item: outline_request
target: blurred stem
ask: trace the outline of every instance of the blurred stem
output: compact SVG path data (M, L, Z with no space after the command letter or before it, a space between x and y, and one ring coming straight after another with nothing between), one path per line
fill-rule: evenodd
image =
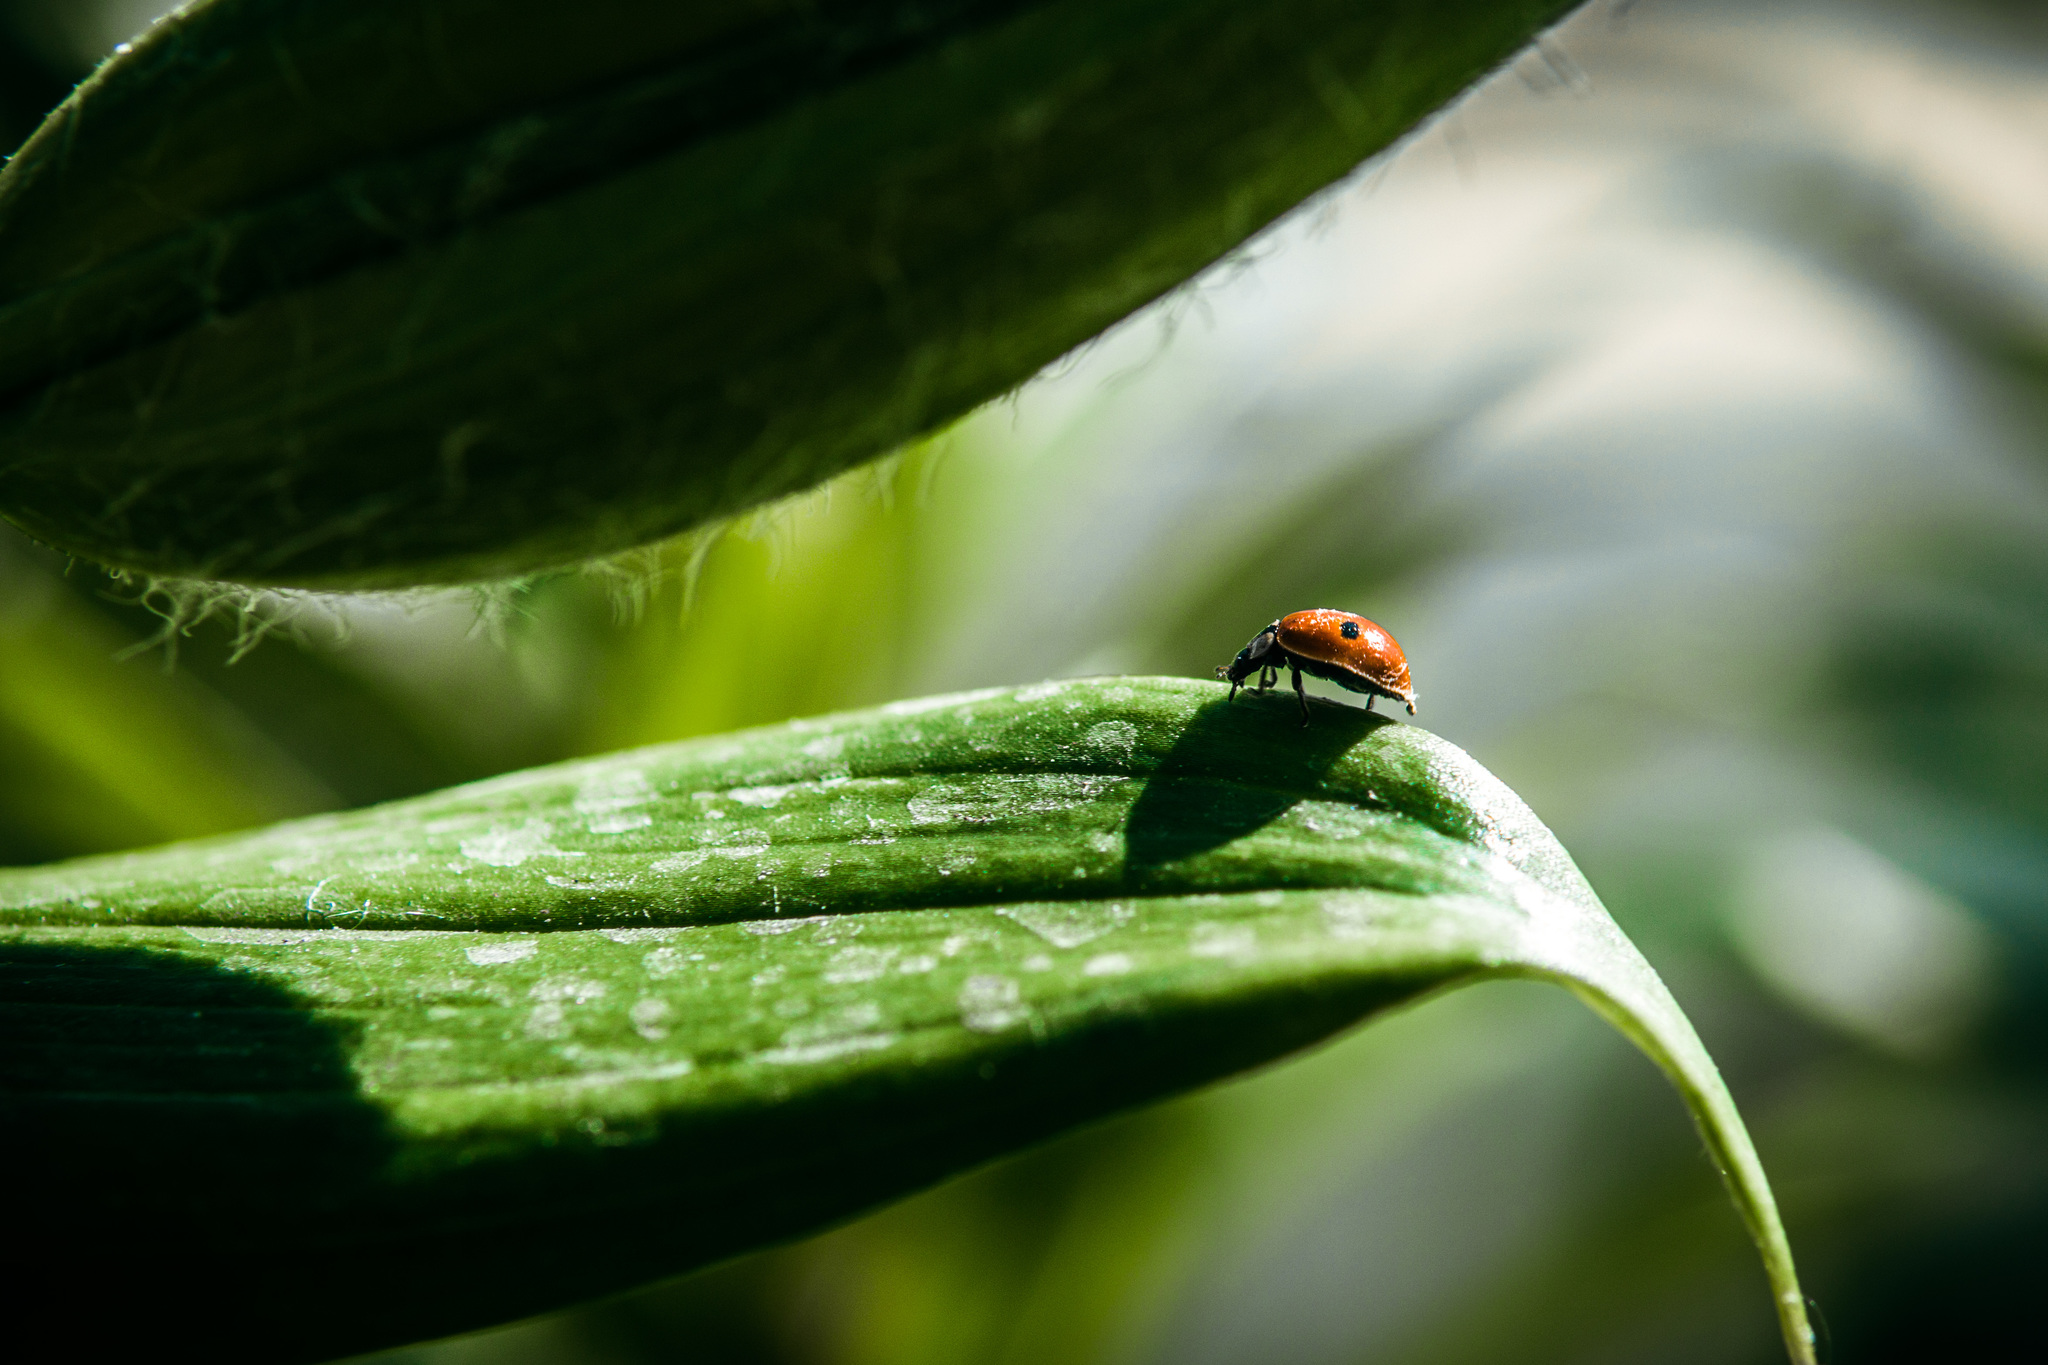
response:
M55 594L0 624L0 737L38 780L17 790L21 808L14 817L32 833L25 850L30 857L64 856L224 832L334 805L331 793L187 676L158 674L147 661L118 662L117 651L131 642Z

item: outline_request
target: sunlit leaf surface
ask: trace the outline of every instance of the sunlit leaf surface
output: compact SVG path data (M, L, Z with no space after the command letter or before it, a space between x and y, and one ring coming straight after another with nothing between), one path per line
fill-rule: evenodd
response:
M1531 976L1566 984L1642 1046L1676 1080L1762 1249L1795 1356L1809 1360L1801 1301L1767 1186L1718 1075L1669 995L1529 809L1466 755L1421 730L1323 703L1304 730L1291 697L1227 701L1215 683L1102 678L956 696L540 769L402 803L161 850L0 874L8 1160L44 1177L17 1199L15 1238L48 1251L16 1316L59 1310L80 1336L110 1347L201 1329L223 1358L311 1359L478 1326L629 1286L804 1230L1083 1121L1270 1060L1422 994L1490 977ZM75 1322L75 1258L112 1245L147 1265L125 1314ZM235 1285L232 1314L204 1286Z

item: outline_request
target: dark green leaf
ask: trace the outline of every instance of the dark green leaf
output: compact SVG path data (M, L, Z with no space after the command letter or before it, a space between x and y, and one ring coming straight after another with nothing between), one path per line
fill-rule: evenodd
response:
M12 1241L47 1254L15 1325L60 1304L78 1258L119 1246L128 1311L66 1328L110 1348L203 1330L220 1358L310 1359L459 1330L626 1287L798 1233L1081 1122L1273 1059L1425 993L1488 978L1527 975L1567 984L1659 1061L1682 1090L1763 1251L1796 1359L1811 1360L1796 1283L1768 1189L1724 1087L1683 1016L1541 823L1489 773L1427 732L1324 703L1304 731L1292 698L1226 702L1214 683L1108 678L946 698L537 770L389 806L144 853L0 874L8 1168L38 1175L12 1209Z
M1209 263L1406 131L1570 7L1562 0L1274 0L990 0L663 4L647 0L210 0L167 20L83 85L0 175L0 514L54 545L119 567L267 583L379 586L503 575L616 551L809 486L989 399Z

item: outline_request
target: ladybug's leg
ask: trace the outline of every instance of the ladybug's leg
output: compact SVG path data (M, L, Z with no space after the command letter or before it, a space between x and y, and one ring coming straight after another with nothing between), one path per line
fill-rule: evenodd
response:
M1375 699L1375 694L1368 693L1368 699L1365 708L1369 713L1373 711L1373 706Z
M1293 685L1301 705L1303 718L1302 723L1303 728L1307 728L1310 723L1310 712L1299 666L1292 668L1292 675Z

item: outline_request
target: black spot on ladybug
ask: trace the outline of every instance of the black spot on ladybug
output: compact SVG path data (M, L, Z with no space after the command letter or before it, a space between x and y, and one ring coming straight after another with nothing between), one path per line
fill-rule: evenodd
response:
M1357 639L1360 633L1360 629L1357 623L1353 621L1345 621L1341 624L1340 631L1343 637L1347 639Z

